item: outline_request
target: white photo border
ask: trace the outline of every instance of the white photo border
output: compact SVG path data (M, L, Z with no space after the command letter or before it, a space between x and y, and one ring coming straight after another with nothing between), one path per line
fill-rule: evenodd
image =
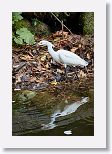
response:
M1 24L0 30L1 38L1 51L0 68L1 72L0 79L0 92L1 96L0 99L1 103L0 112L0 120L1 124L0 129L0 136L1 144L3 148L106 148L106 4L104 0L100 1L96 0L62 0L58 1L50 0L33 0L35 1L29 0L5 0L1 2L0 14ZM12 12L94 12L94 136L12 136Z

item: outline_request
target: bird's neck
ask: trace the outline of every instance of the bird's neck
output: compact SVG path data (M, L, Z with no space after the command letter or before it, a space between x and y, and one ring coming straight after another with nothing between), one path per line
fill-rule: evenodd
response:
M58 53L54 51L51 45L48 46L48 51L52 57L56 56L57 54Z

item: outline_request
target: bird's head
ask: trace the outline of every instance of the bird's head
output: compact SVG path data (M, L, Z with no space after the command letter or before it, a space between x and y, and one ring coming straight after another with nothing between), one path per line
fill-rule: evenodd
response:
M54 47L54 46L51 42L44 40L41 41L37 44L40 46L50 46Z

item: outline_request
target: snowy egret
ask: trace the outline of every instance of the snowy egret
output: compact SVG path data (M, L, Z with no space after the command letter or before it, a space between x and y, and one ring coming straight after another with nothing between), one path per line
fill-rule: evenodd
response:
M54 62L55 60L57 63L64 64L66 74L67 74L66 69L67 66L71 66L76 67L74 66L86 67L88 64L88 62L81 58L77 55L70 51L62 49L58 50L57 52L53 50L54 45L50 42L45 40L43 40L39 42L38 45L41 46L46 46L48 47L48 51L52 57Z

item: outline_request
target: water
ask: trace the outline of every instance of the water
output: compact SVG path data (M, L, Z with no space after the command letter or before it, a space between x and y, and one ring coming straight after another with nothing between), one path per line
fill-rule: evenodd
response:
M21 136L19 135L26 136L65 136L63 135L70 136L93 136L94 134L94 109L93 94L93 90L89 90L82 94L77 94L72 91L66 91L66 93L62 94L54 92L55 93L51 93L47 91L36 92L32 91L19 91L13 92L13 105L12 132L13 136Z

